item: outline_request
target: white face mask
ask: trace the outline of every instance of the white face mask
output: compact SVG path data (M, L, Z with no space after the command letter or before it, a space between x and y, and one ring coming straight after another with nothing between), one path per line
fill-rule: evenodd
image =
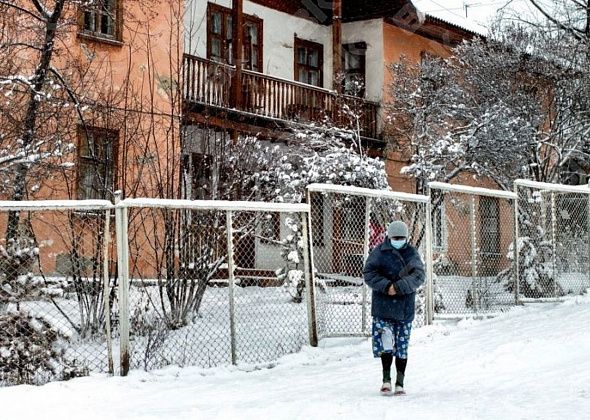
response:
M402 248L406 245L407 241L405 239L401 240L392 240L394 239L390 240L390 241L393 248L398 250Z

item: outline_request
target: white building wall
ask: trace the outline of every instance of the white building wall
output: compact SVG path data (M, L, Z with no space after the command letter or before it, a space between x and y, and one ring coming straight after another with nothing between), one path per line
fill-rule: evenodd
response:
M324 88L332 88L332 32L331 27L314 23L309 20L297 17L262 6L249 1L244 1L244 13L257 16L263 20L263 73L273 76L294 80L294 36L322 44L324 48ZM185 21L186 28L185 35L185 52L201 57L206 57L207 33L207 3L214 3L226 7L231 7L231 0L187 0L187 11Z
M342 25L342 40L343 44L362 42L367 43L366 60L366 99L373 101L381 101L383 97L384 75L385 70L384 61L383 19L376 19L372 20L346 23Z

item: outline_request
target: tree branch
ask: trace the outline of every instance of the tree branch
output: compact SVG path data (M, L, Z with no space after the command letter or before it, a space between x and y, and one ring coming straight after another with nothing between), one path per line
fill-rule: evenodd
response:
M46 22L48 17L40 16L29 10L17 5L12 2L5 0L0 0L0 5L5 5L28 15L41 22Z
M555 24L558 28L563 30L573 35L576 39L580 41L584 41L585 37L580 34L584 34L584 31L571 26L565 25L550 14L535 0L529 0L532 5L546 18L551 22Z

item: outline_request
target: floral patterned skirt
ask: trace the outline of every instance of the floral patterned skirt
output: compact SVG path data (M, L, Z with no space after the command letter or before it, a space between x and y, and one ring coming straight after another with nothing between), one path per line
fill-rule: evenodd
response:
M375 358L379 358L384 353L392 353L396 358L407 359L408 355L408 348L412 326L412 322L407 322L391 320L386 320L374 317L372 325L372 344L373 354Z

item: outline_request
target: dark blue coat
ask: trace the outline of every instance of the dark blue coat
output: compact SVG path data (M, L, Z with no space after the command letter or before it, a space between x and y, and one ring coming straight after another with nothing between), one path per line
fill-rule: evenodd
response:
M363 271L365 283L372 289L372 316L390 320L409 322L414 319L415 311L415 298L416 290L425 282L425 274L424 265L418 253L414 247L408 244L404 248L397 250L392 247L388 238L372 251L368 258ZM392 283L396 291L396 295L390 297L387 292Z

